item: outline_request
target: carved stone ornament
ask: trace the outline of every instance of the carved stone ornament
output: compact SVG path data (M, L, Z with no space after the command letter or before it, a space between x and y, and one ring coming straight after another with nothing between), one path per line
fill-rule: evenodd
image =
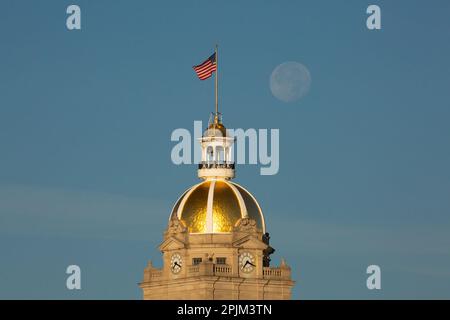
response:
M235 231L248 232L256 232L257 230L256 221L252 219L248 218L242 218L236 223L235 227Z
M187 229L181 221L177 219L171 219L169 223L169 225L167 231L169 234L173 234L178 233L185 232Z

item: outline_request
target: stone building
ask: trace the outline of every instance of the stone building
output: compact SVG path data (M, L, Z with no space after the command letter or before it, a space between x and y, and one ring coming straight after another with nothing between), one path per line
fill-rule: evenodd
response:
M198 176L203 181L186 190L174 205L164 235L164 239L159 248L163 255L163 268L155 268L150 261L144 272L143 280L140 284L145 299L290 299L294 283L291 279L291 269L283 259L278 267L270 266L270 256L274 251L270 244L263 213L258 203L252 194L243 187L231 181L235 175L235 167L231 157L231 148L235 139L227 135L226 129L222 123L220 113L215 112L209 122L208 127L200 140L202 151L202 159L198 169Z

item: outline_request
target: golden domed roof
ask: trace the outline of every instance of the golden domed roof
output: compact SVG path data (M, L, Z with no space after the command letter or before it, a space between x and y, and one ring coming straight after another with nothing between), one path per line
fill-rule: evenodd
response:
M256 200L248 191L238 184L226 180L218 179L210 179L196 185L187 190L179 199L173 208L170 218L171 220L175 215L187 226L189 233L216 233L231 232L233 228L240 218L250 218L255 220L257 228L264 233L265 229L264 218L260 207Z
M226 129L222 122L220 113L218 113L211 115L211 118L210 118L208 127L205 131L203 135L205 137L226 137L227 135Z
M226 137L227 135L225 126L221 123L217 122L210 124L204 134L205 137L213 136L220 137Z

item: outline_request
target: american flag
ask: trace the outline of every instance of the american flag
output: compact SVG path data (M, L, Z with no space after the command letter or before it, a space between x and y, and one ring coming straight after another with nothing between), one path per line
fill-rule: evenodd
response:
M207 79L213 75L211 74L217 70L216 57L216 52L209 57L209 58L199 65L195 66L193 66L193 68L197 74L200 80L204 80Z

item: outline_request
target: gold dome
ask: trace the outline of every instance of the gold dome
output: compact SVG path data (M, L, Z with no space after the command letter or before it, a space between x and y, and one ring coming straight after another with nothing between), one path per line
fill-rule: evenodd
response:
M218 137L226 137L227 135L225 126L222 123L218 122L214 122L210 124L204 134L205 137L215 136Z
M265 232L264 218L261 210L255 198L245 189L239 185L229 181L218 179L207 180L188 189L178 200L173 209L170 218L172 219L175 215L187 226L189 233L218 233L231 232L233 228L240 218L250 218L255 220L257 228L263 232Z
M205 131L203 135L205 137L226 137L227 135L226 129L222 122L221 115L220 113L216 113L211 115L212 118L210 118L208 127Z

